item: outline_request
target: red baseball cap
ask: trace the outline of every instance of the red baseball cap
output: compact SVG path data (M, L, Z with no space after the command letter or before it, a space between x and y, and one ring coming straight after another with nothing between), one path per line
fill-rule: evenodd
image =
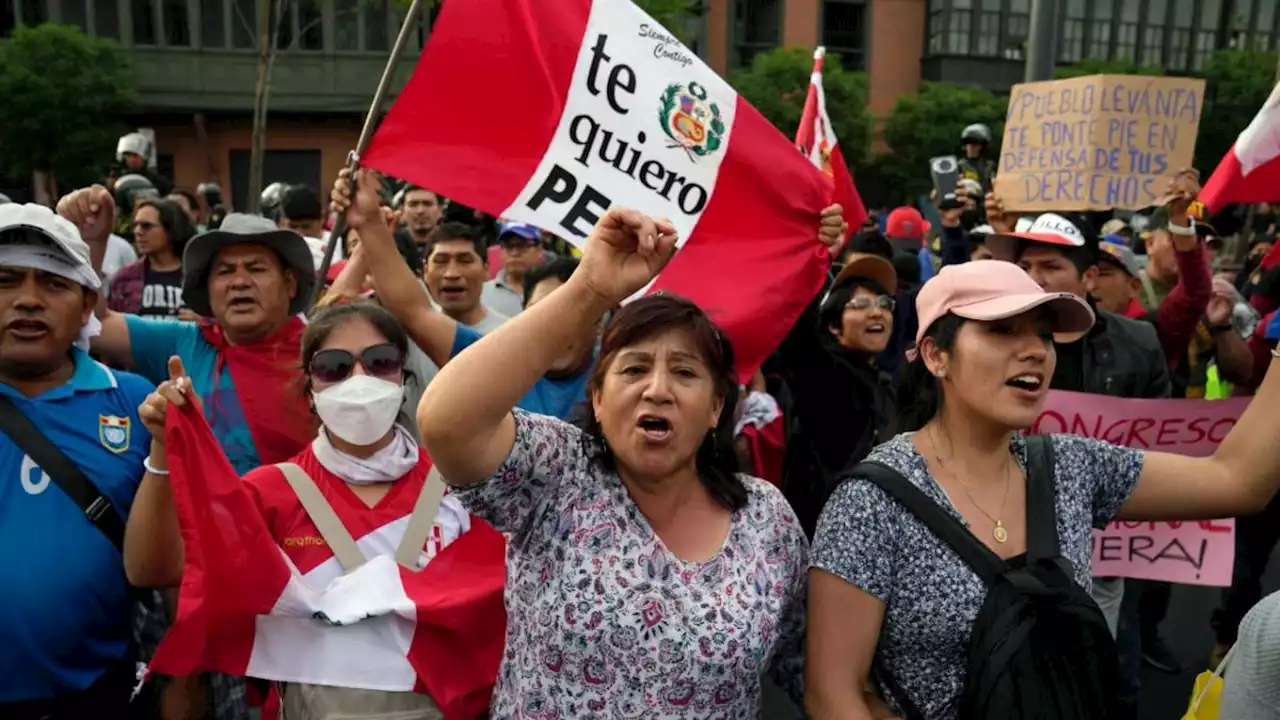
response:
M889 215L886 222L885 236L890 239L909 240L917 240L922 243L931 226L916 208L908 206L904 206L895 209Z
M944 266L938 274L923 285L916 298L918 328L915 340L918 346L932 324L949 313L971 320L991 321L1014 317L1041 306L1048 306L1052 312L1055 337L1059 342L1070 342L1080 337L1092 327L1095 321L1094 313L1085 301L1070 293L1047 293L1020 266L1001 260L978 260L956 265Z

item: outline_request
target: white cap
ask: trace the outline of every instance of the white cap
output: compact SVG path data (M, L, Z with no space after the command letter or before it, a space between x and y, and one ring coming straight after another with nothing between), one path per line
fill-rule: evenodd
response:
M47 262L49 266L27 262L13 262L21 266L34 267L66 277L94 290L100 289L101 281L91 264L89 245L81 238L77 228L68 220L56 214L50 209L42 205L31 203L21 204L10 203L0 205L0 234L14 230L29 230L48 240L48 245L60 251L57 256L44 252L42 261ZM41 244L22 242L15 245L39 249ZM4 251L0 256L8 257L11 263L14 257L12 251ZM16 243L7 243L12 247Z
M1060 215L1052 213L1044 213L1035 218L1024 231L1021 218L1014 233L1002 234L992 234L987 238L986 245L996 259L1014 261L1019 241L1026 241L1069 248L1080 248L1086 245L1085 235L1074 223Z

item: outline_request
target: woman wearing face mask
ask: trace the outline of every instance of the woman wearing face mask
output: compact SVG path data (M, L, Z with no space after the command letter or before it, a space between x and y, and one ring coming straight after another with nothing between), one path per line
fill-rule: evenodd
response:
M612 208L587 240L581 265L566 283L449 362L427 390L418 412L424 443L464 506L509 534L507 599L511 620L493 711L494 718L609 717L749 718L760 714L761 673L767 671L797 695L807 542L783 496L768 482L737 474L732 435L738 389L731 346L720 329L692 302L664 294L635 300L616 311L603 333L599 362L589 381L587 419L582 429L556 419L512 409L569 344L657 274L675 249L675 228L634 211ZM825 230L834 236L841 228L839 207L824 213Z
M1055 366L1054 333L1076 336L1094 325L1092 310L1074 294L1046 293L1016 265L999 261L978 261L946 268L922 288L916 300L920 327L900 398L900 420L906 432L875 449L867 459L883 465L957 523L956 527L986 546L982 556L1006 572L1027 571L1043 586L1071 593L1083 612L1068 616L1037 600L1030 612L1041 619L1027 637L1038 661L1013 669L1014 674L1049 665L1064 682L1082 682L1064 705L1045 693L1016 693L1019 710L999 717L1117 717L1114 693L1093 691L1118 677L1115 646L1098 610L1084 591L1091 586L1091 530L1115 519L1168 520L1234 517L1259 511L1275 493L1280 479L1280 372L1266 379L1257 397L1211 457L1197 458L1120 447L1087 437L1056 435L1049 438L1053 460L1044 476L1027 477L1029 443L1017 431L1030 427L1042 411ZM988 598L987 585L954 550L883 489L857 472L834 492L822 514L814 544L806 670L806 709L816 719L872 719L864 689L873 680L887 696L897 716L915 720L946 720L997 715L975 713L974 681L968 672L975 621ZM1051 498L1056 523L1028 524L1028 498ZM1059 559L1028 557L1028 537L1057 537ZM1079 673L1107 674L1102 685L1088 685ZM982 662L1001 653L978 654L972 660ZM1084 714L1061 713L1067 704Z
M404 358L409 344L405 331L388 311L366 300L326 307L313 317L301 341L306 391L322 425L316 440L288 463L262 467L242 477L271 534L311 588L322 593L333 581L379 555L392 555L401 563L400 544L414 521L415 505L442 485L430 472L431 462L408 431L397 422L405 392ZM383 651L403 659L405 652L395 631L396 617L385 614L341 628L316 623L305 632L291 632L276 652L288 652L292 659L254 677L283 682L283 716L307 720L317 717L315 686L293 685L323 674L329 677L369 676L359 668L377 666ZM174 554L164 541L181 544L181 538L156 533L165 524L176 530L174 518L143 520L131 516L124 559L131 581L146 585L176 585L181 577L181 553ZM166 490L167 463L162 452L167 407L190 402L190 384L176 358L171 363L172 380L162 384L140 409L141 417L162 447L152 451L141 494ZM421 570L439 553L472 528L473 520L452 494L440 497L432 528L412 570ZM373 701L357 698L360 712L379 707L404 713L405 720L429 720L441 717L430 695L387 691ZM352 562L341 554L347 541L316 513L334 515L363 557ZM502 625L474 628L477 647L490 634L490 642L501 642ZM372 678L367 690L383 690L391 680ZM260 631L258 641L270 652L273 636ZM431 677L422 678L427 689L456 686L434 685ZM501 578L502 565L495 561L490 571Z
M807 535L812 536L821 509L842 471L850 462L860 461L879 441L881 432L892 415L890 377L876 366L876 358L886 347L892 337L897 277L893 264L878 255L851 252L825 300L820 292L781 344L778 354L792 398L796 432L791 436L786 459L786 493Z

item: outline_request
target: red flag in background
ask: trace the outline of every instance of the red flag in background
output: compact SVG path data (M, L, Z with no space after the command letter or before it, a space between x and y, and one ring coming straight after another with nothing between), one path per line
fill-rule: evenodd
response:
M1211 214L1220 211L1226 204L1270 202L1280 201L1280 84L1276 85L1267 101L1250 124L1240 135L1234 145L1223 158L1201 191L1199 197Z
M598 217L615 203L671 220L680 233L681 249L646 292L666 291L686 296L708 312L731 337L744 381L776 346L823 284L830 260L818 239L819 211L831 202L831 185L783 135L688 49L639 8L625 0L472 0L445 4L413 76L379 128L361 162L368 167L437 191L453 200L510 221L529 223L580 244Z
M834 202L840 204L844 210L844 219L855 232L866 220L868 215L843 156L826 108L823 75L826 48L818 47L814 54L814 65L805 105L795 139L795 144L808 159L834 182L835 188Z

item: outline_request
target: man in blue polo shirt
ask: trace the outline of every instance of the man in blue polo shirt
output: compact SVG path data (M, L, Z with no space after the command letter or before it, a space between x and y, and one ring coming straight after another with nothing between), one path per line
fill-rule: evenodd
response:
M55 481L8 434L0 433L0 466L12 481L0 483L0 668L0 719L110 717L125 712L133 683L134 667L129 648L132 595L125 576L120 550ZM137 417L137 408L154 387L140 376L112 370L92 359L85 350L96 327L93 312L101 283L90 262L90 252L73 225L40 205L0 205L0 394L4 412L19 412L82 472L123 521L127 514L141 478L151 438Z

